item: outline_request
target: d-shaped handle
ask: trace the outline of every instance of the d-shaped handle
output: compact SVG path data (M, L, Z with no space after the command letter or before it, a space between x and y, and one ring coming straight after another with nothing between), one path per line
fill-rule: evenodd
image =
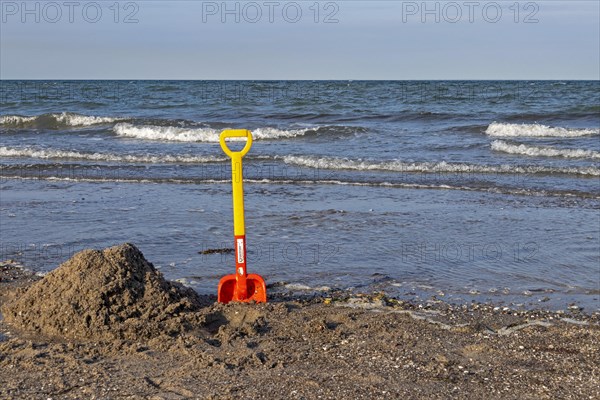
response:
M220 135L220 144L223 151L231 158L233 158L235 153L235 155L239 155L240 158L244 156L250 149L252 144L252 135L249 130L241 129L234 130L227 130L223 131ZM226 141L227 138L239 138L243 137L247 138L246 144L242 150L237 152L231 151L228 147Z

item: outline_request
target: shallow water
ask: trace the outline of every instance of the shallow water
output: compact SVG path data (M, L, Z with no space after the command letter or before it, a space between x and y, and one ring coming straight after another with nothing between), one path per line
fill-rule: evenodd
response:
M262 274L274 290L352 288L356 291L382 290L401 297L434 296L457 301L486 300L523 303L530 307L563 308L575 301L592 311L600 306L600 167L598 82L2 82L0 138L0 205L2 258L14 258L39 271L49 270L78 250L88 247L99 248L126 241L134 242L169 279L178 279L203 293L214 293L220 276L233 272L233 255L201 255L197 252L211 248L231 247L232 230L230 168L216 140L225 127L251 128L256 139L244 165L249 271Z

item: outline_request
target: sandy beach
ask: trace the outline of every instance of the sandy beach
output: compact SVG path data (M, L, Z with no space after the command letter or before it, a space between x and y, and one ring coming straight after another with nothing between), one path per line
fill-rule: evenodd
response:
M0 1L0 400L218 400L600 400L600 1L226 1Z
M211 399L289 398L308 399L372 399L417 398L438 399L595 399L600 381L600 315L588 315L576 309L563 312L517 311L482 303L456 307L442 302L416 304L395 300L380 294L348 297L341 292L306 298L271 298L268 304L218 304L213 297L200 297L182 287L166 282L132 245L125 245L100 252L78 255L42 279L11 261L1 263L0 304L5 318L0 323L0 399L181 399L188 398ZM116 275L126 278L107 279L104 286L95 287L106 305L126 301L129 305L110 315L137 310L126 319L110 318L99 321L83 317L93 306L94 293L74 306L72 298L83 293L104 273L85 269L94 264L89 257L121 268ZM144 302L159 294L168 308L143 313ZM72 319L72 327L63 327L65 334L52 334L60 321ZM42 318L55 312L58 307L72 307L51 319ZM29 311L19 308L34 294ZM146 269L135 270L139 259ZM53 303L55 294L65 301ZM106 310L98 308L94 315L102 315ZM140 270L146 278L135 278ZM167 290L151 288L154 283Z

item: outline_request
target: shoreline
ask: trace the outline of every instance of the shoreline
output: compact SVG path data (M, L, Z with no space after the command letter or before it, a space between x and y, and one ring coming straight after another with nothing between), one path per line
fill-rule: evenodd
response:
M525 316L530 314L540 317L552 318L557 320L562 318L600 321L600 300L592 299L597 303L597 307L584 307L581 300L562 301L555 296L565 294L554 292L545 292L535 295L525 295L521 293L505 294L494 299L491 295L480 292L476 294L458 293L447 293L433 287L427 288L407 287L408 291L402 294L389 294L389 288L381 285L376 278L371 282L363 285L363 292L357 287L345 288L318 286L313 288L300 283L278 281L267 284L268 302L320 299L324 302L327 298L337 300L368 296L378 296L404 304L408 307L430 310L452 310L456 309L492 311L496 313L510 312ZM4 261L0 261L0 283L2 270L14 270L16 274L28 275L33 279L41 279L51 271L36 271L17 261L9 259ZM196 291L188 278L180 278L170 280ZM216 302L217 294L196 293L211 302ZM598 296L595 294L586 294L586 296ZM216 253L213 248L209 254Z
M577 312L560 313L495 309L490 305L455 306L441 302L426 306L388 298L380 294L346 297L330 295L323 297L276 296L267 304L215 304L211 296L202 296L202 309L189 315L194 324L174 335L164 334L148 340L78 340L46 336L21 330L0 319L0 398L93 398L172 399L195 398L229 399L238 398L400 398L574 398L594 398L600 383L600 315ZM26 270L2 266L0 272L0 306L19 295L19 290L41 279Z

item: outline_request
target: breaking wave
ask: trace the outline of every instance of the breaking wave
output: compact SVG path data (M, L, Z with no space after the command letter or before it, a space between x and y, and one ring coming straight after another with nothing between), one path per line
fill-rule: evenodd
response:
M520 124L500 123L494 122L488 126L485 132L487 135L497 137L576 137L596 135L600 134L600 130L596 129L575 129L559 127L551 127L539 124Z
M44 114L36 116L4 115L0 116L0 125L8 127L23 128L43 128L54 129L64 127L81 127L104 124L108 124L124 120L125 118L97 116L90 116L73 113L63 112L59 113Z
M579 175L600 176L600 168L594 167L568 167L564 168L556 167L509 165L485 165L458 163L436 162L404 162L396 160L384 161L372 161L354 160L339 158L300 156L282 156L283 161L289 164L313 168L365 171L383 171L421 173L472 173L487 174L491 173L512 174L566 174Z
M578 149L561 149L550 147L545 147L531 146L523 144L515 144L499 140L494 140L491 145L492 150L509 154L524 155L538 157L553 157L576 158L600 159L600 152L590 150Z
M225 161L225 158L209 156L177 155L139 155L96 153L89 153L73 151L46 149L22 148L11 148L2 146L0 149L0 157L21 157L41 159L66 159L105 162L153 163L208 163Z
M134 125L130 123L120 123L114 126L113 130L118 136L135 138L149 140L172 141L179 142L208 142L215 143L219 142L219 136L223 129L203 128L187 128L168 126L142 125ZM268 127L266 128L258 128L252 130L252 135L254 140L264 140L287 139L303 136L309 132L316 132L317 128L312 128L283 130Z

